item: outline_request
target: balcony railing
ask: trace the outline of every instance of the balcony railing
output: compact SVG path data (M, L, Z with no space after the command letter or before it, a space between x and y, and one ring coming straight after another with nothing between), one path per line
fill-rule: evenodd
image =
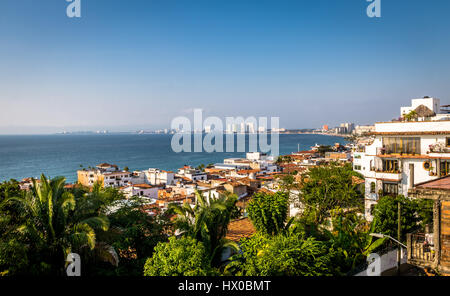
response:
M391 170L384 169L373 167L372 166L371 170L376 172L379 173L397 174L401 174L402 172L402 170L401 169L397 169Z
M435 260L435 251L432 239L432 234L414 233L412 235L411 233L407 235L408 258L408 262L414 264L422 266L429 266L433 264Z

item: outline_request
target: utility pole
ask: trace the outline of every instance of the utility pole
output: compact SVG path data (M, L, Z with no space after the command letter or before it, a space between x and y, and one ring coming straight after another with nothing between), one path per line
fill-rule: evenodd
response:
M401 239L401 204L399 200L398 205L398 224L397 235L397 239L400 243ZM398 244L397 261L397 274L399 277L400 273L401 255L401 246L402 245Z

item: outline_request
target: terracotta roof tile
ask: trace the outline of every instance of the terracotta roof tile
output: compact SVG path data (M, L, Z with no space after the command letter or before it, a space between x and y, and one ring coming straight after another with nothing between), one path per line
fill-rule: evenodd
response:
M255 233L256 231L253 225L249 219L247 218L231 221L229 225L228 226L228 232L226 238L233 241L237 242L238 241L242 238L244 237L248 237Z

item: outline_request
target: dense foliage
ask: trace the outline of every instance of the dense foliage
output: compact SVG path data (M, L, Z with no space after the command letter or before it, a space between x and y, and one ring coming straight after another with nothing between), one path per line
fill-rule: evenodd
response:
M249 216L253 224L258 231L270 235L274 235L279 233L284 229L288 213L289 201L289 196L287 192L277 192L273 194L259 193L255 194L247 209Z
M234 195L222 195L217 198L206 197L202 194L196 191L196 202L194 208L185 202L182 206L175 204L170 205L170 210L176 214L175 227L181 235L189 236L203 243L212 265L217 266L221 264L221 256L224 249L228 247L238 249L235 244L226 240L225 237L233 214L236 210L237 197Z
M309 220L312 225L319 225L325 222L326 219L331 217L331 211L335 209L341 208L361 210L363 203L363 194L359 189L358 185L353 183L353 176L360 176L352 170L351 166L330 165L313 168L303 177L301 192L299 198L301 203L305 206L305 210L303 214L304 218Z
M171 237L167 243L160 243L156 246L154 255L145 262L144 272L144 276L200 276L213 275L214 273L209 261L208 253L203 244L195 239L188 236L185 236L179 239L175 237Z
M141 206L136 204L121 208L117 211L111 211L111 206L116 202L125 198L114 188L102 189L98 184L90 190L80 186L65 188L65 179L60 176L49 181L43 174L39 180L33 180L33 187L28 191L20 191L16 181L4 182L0 186L0 275L65 275L66 260L67 254L73 252L81 255L83 275L108 274L141 274L145 259L152 254L153 248L159 240L167 240L160 222L156 223L152 217L141 211Z
M288 235L282 234L271 236L259 233L249 238L241 239L241 246L243 254L240 259L239 270L236 275L255 276L313 276L334 275L332 261L334 255L328 248L325 243L318 241L312 237L305 238L303 234L294 232ZM233 263L229 268L235 267L238 263Z
M371 224L361 217L363 193L354 181L357 175L350 166L332 165L312 168L299 184L292 174L282 178L281 190L274 193L255 193L247 207L249 217L257 231L253 236L241 239L239 245L226 239L229 223L239 212L236 206L237 199L236 195L221 195L216 199L196 191L194 206L187 204L172 204L166 213L153 216L143 210L145 205L142 199L135 197L127 200L116 188L102 188L97 184L91 189L80 186L65 187L65 179L60 177L49 180L43 175L39 181L34 181L30 191L20 190L18 181L12 180L0 184L0 275L65 275L66 255L72 251L81 255L82 275L126 275L130 276L199 275L234 275L257 276L298 275L302 276L345 275L366 261L367 255L386 244L387 238L376 239L369 233L381 233L397 237L397 204L401 204L402 241L408 233L420 230L433 221L433 202L429 200L412 200L401 196L380 198L373 210L374 219ZM290 198L294 195L292 189L299 190L299 202L304 206L298 217L288 219ZM233 255L225 261L224 253Z
M373 215L377 221L375 229L376 233L382 233L397 238L398 220L398 203L401 203L401 240L405 242L407 233L411 233L424 228L425 224L432 223L432 218L433 204L432 200L414 200L400 195L395 197L389 196L381 197L373 210Z

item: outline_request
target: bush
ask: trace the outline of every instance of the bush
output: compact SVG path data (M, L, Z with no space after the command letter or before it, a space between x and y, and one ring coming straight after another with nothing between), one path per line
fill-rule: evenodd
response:
M397 238L398 212L398 203L401 202L401 227L402 241L406 241L406 234L416 231L422 228L425 223L431 223L432 219L432 201L412 200L401 195L396 197L388 196L381 197L374 208L373 213L374 217L377 222L374 230L378 233L382 233Z
M249 204L247 209L250 218L253 224L258 231L265 234L272 235L278 234L282 229L283 231L287 218L289 197L287 192L277 192L273 194L256 193Z
M250 238L242 239L241 244L243 255L243 261L241 267L241 271L237 274L247 276L327 276L335 274L332 264L333 253L327 247L325 243L318 241L311 237L305 239L300 233L292 233L288 236L282 235L271 237L261 234L256 234Z
M213 269L211 268L207 253L202 243L187 236L179 239L172 237L165 243L158 243L155 249L153 256L146 261L144 268L144 276L201 276L214 275Z

